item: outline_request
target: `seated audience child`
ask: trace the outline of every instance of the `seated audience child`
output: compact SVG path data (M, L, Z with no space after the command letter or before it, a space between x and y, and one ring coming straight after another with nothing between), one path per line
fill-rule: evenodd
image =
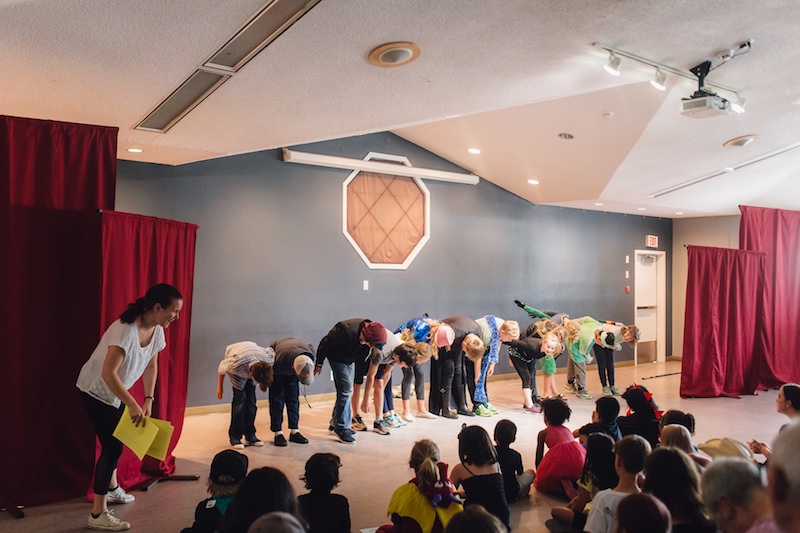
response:
M445 533L506 533L506 528L499 519L490 513L480 505L473 505L461 512L455 515L446 528Z
M649 443L638 435L625 436L615 445L615 470L619 478L619 482L614 488L600 491L594 496L584 529L587 533L613 533L616 521L616 513L619 502L628 495L640 492L638 479L644 467L647 458L651 451Z
M283 512L271 512L262 516L253 523L247 531L247 533L306 533L306 530L297 518L290 514Z
M415 443L410 456L409 465L414 471L415 475L413 479L396 489L393 494L386 513L392 518L393 526L380 526L379 531L387 533L408 533L412 532L433 533L441 533L454 515L463 511L463 506L453 492L453 486L447 475L448 464L440 462L440 454L438 446L431 440L425 439Z
M619 402L612 396L603 396L595 401L596 407L592 414L592 422L574 431L573 435L578 438L584 445L589 434L598 432L608 434L615 442L621 439L622 437L617 421L620 409Z
M770 503L764 478L758 467L751 461L738 458L718 458L703 473L701 481L701 491L703 500L720 529L726 533L778 533L779 531L771 515Z
M669 424L677 424L682 425L689 430L690 435L694 436L695 432L695 419L693 415L679 410L666 410L659 419L659 427L660 429Z
M340 459L337 455L330 453L316 453L309 458L305 465L305 473L301 478L305 483L305 487L311 491L298 497L298 501L301 513L309 525L308 533L350 533L351 527L349 504L347 498L341 495L330 493L340 482L339 475Z
M795 532L800 531L800 478L800 463L797 459L797 451L800 447L800 421L794 421L781 431L773 444L773 454L768 466L767 473L769 492L775 521L784 532Z
M276 511L286 512L299 518L298 505L294 489L286 476L280 470L269 467L263 467L251 471L242 482L231 503L225 517L225 525L220 531L224 533L246 533L253 522L264 514Z
M223 519L233 498L240 484L247 474L248 460L247 456L233 450L227 450L217 453L211 462L210 473L207 483L208 491L211 497L200 502L196 507L194 524L190 527L183 529L181 533L213 533L221 528L223 524Z
M800 385L789 383L780 387L776 400L776 411L789 417L790 419L795 420L800 416ZM748 444L753 453L763 454L768 462L772 454L770 447L763 442L752 440Z
M668 509L660 500L647 493L637 493L626 496L620 501L617 508L617 520L616 533L671 533L671 521Z
M700 495L700 479L693 462L684 452L673 448L660 448L651 453L645 463L646 476L643 487L644 491L652 494L664 503L670 512L672 523L672 533L712 533L716 532L716 526L710 519Z
M477 504L482 506L490 513L499 518L509 531L509 511L504 489L504 481L499 467L497 453L486 430L479 426L463 426L458 436L459 442L459 455L460 463L454 466L451 476L453 485L457 488L462 485L465 498L465 507Z
M586 454L585 449L573 436L571 431L562 424L569 419L572 411L564 399L555 398L542 400L543 417L546 427L539 432L537 439L536 462L537 469L534 487L541 492L556 493L562 493L571 499L578 494L573 484L581 477ZM545 455L545 448L549 449Z
M517 427L512 421L505 419L497 423L494 430L494 437L498 459L503 476L506 498L509 503L528 496L530 492L530 488L535 477L535 472L531 469L524 471L521 454L509 447L516 439Z
M690 432L685 426L677 424L669 424L661 428L661 447L677 448L686 453L694 462L698 468L698 472L702 474L703 469L711 462L710 458L700 455L692 442Z
M570 501L566 507L556 506L551 509L552 520L547 520L546 525L551 531L555 530L564 531L563 527L553 527L559 524L568 526L575 531L583 531L591 505L591 501L599 491L615 487L619 481L615 468L614 442L611 437L604 433L593 433L587 437L587 449L586 458L582 475L578 482L578 495Z
M652 398L652 394L643 386L633 385L626 389L622 396L626 401L630 409L626 416L619 417L617 421L623 436L636 434L644 437L654 450L659 444L659 427L658 422L659 414L657 406Z

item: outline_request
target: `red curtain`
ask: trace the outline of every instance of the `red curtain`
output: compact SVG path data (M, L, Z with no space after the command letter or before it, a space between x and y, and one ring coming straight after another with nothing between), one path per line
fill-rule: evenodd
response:
M0 206L0 337L2 341L3 384L0 388L3 422L0 458L0 503L35 505L68 499L83 494L94 465L94 434L75 384L79 371L98 341L100 286L100 226L98 212Z
M729 249L688 246L688 272L683 353L680 393L682 397L709 397L753 394L759 386L759 374L762 357L756 348L763 330L763 291L765 275L765 253Z
M97 333L99 337L127 306L154 284L163 282L174 285L184 295L184 304L180 319L172 323L166 332L167 348L159 354L159 365L153 416L170 421L175 428L166 461L160 461L146 456L143 463L126 448L118 464L118 477L123 487L131 487L154 477L171 475L175 469L175 460L171 453L181 434L186 401L188 381L189 346L194 268L196 225L110 211L105 211L102 215L102 292L100 304L101 327ZM133 396L141 402L144 396L141 379L132 389Z
M113 209L116 177L117 128L14 117L0 115L0 204L24 207L40 207L78 210Z
M763 359L760 376L760 383L765 388L774 388L788 382L800 382L800 359L796 356L800 341L800 266L800 212L747 206L740 206L741 213L740 232L740 249L766 252L766 283L764 291L764 335L758 347Z

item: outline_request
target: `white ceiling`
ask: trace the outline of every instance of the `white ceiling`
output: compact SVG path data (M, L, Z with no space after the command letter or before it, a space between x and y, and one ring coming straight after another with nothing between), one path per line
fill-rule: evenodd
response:
M120 158L173 164L389 130L534 203L675 218L735 214L741 204L800 210L800 149L656 198L646 198L651 193L758 157L800 142L800 2L793 0L670 1L464 0L323 0L164 135L132 128L191 74L263 6L266 0L125 0L0 0L0 114L118 126ZM690 80L672 76L664 93L648 85L654 69L623 59L621 77L611 77L601 68L608 55L591 44L599 41L684 71L751 38L753 49L713 71L707 80L738 89L747 99L747 113L700 119L680 115L678 104L698 87ZM422 48L420 59L402 68L382 69L368 65L367 54L377 45L394 40L412 40ZM758 140L743 148L723 148L724 141L745 134L759 134ZM471 146L483 150L477 157L466 152ZM142 154L127 153L129 147L142 147ZM572 133L574 140L559 139L561 132ZM529 177L540 180L538 187L526 184Z

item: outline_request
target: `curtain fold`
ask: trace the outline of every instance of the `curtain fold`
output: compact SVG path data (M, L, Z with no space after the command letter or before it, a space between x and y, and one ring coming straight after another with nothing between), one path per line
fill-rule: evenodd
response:
M758 387L762 357L757 348L762 336L766 253L718 248L689 246L685 325L680 393L681 397L709 397L753 394Z
M14 117L0 115L0 204L24 207L37 207L78 210L113 209L115 196L117 139L118 128Z
M764 252L766 256L766 283L764 291L764 334L757 347L763 361L760 374L760 383L763 388L774 388L788 382L800 382L800 360L796 355L800 342L800 268L800 211L793 211L746 206L740 206L741 216L739 245L741 249Z
M97 339L128 305L153 285L162 282L174 285L184 295L184 305L180 319L172 323L166 331L167 347L159 355L157 381L153 416L170 421L175 428L166 459L159 461L147 456L141 461L126 447L118 464L118 478L125 488L145 482L150 478L168 476L175 471L175 459L172 452L181 434L187 395L190 333L196 232L197 225L105 210L102 215L102 294L100 304L101 325ZM140 379L131 390L137 401L143 401L143 387Z

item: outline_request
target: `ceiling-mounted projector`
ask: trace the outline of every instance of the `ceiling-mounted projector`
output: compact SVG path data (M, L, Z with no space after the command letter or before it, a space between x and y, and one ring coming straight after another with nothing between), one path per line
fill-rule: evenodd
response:
M699 118L703 118L724 115L728 114L731 110L731 105L729 101L724 98L712 93L704 92L700 94L696 93L689 98L682 99L680 110L682 114L692 117Z

